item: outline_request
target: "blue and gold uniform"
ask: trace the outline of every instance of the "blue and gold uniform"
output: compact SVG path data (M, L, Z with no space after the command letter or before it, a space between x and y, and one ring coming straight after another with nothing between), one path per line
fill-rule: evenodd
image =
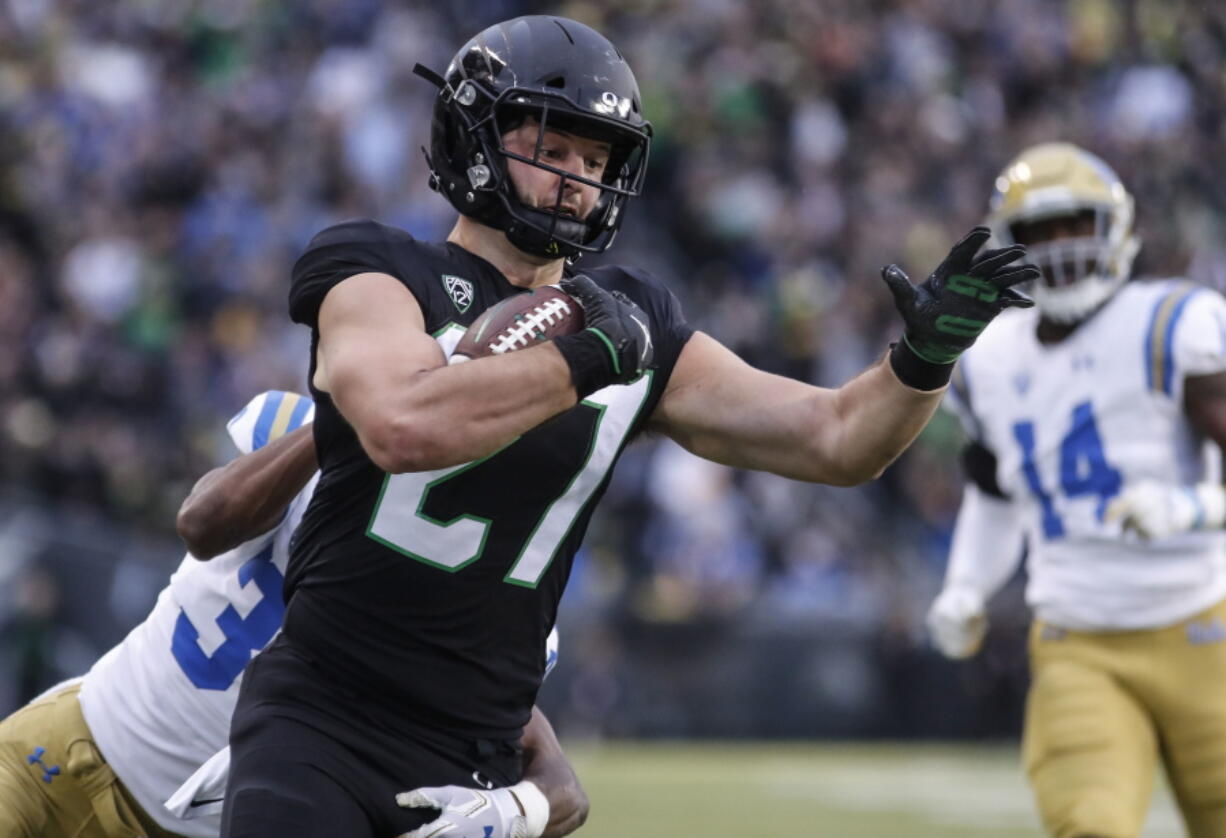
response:
M1215 291L1184 280L1128 281L1137 243L1131 231L1132 200L1102 160L1066 144L1047 144L1024 152L998 179L993 228L1003 238L1044 232L1029 250L1046 278L1034 287L1037 309L1004 314L963 357L949 397L971 437L971 484L956 526L946 583L928 618L938 646L953 658L973 653L985 625L984 601L1009 578L1027 544L1027 601L1036 614L1030 637L1032 684L1027 703L1023 749L1026 768L1046 830L1058 838L1136 838L1145 822L1157 764L1162 761L1193 838L1226 837L1226 533L1191 514L1183 526L1149 539L1127 530L1112 510L1138 487L1158 487L1159 502L1194 496L1196 486L1221 487L1222 452L1189 417L1185 403L1187 381L1226 372L1226 301Z

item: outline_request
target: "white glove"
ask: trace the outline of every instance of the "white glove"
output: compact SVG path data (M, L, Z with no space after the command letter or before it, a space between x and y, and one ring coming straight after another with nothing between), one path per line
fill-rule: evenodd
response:
M440 817L398 838L432 838L445 835L449 838L539 838L547 825L549 817L549 802L535 784L526 780L514 786L490 790L477 789L458 786L426 787L396 794L396 803L403 808L433 808L441 810Z
M949 658L960 659L971 657L979 650L987 630L988 624L983 596L974 589L962 585L945 588L934 601L927 615L927 626L934 644L942 654Z
M1226 517L1226 490L1220 485L1205 482L1194 486L1166 484L1153 481L1141 481L1129 487L1109 504L1106 513L1106 520L1119 522L1125 531L1132 530L1145 539L1163 539L1193 530L1221 528Z

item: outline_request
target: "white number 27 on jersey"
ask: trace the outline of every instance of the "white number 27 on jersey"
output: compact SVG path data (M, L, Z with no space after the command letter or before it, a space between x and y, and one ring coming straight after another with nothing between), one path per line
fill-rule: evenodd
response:
M599 411L587 457L562 494L544 509L504 580L508 583L535 588L580 513L610 469L650 391L651 373L629 385L606 388L586 398L582 403ZM371 538L414 559L454 572L481 558L492 521L475 515L461 515L450 521L438 521L423 512L430 491L490 458L427 472L388 475L367 532Z

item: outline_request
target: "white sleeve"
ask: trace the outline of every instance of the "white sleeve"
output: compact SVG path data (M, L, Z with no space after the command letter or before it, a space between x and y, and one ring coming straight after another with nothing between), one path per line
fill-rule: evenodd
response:
M964 489L963 499L956 521L946 573L945 588L968 587L980 593L985 601L1005 585L1016 569L1023 555L1025 531L1012 503L989 495L969 482Z
M298 428L314 419L314 402L309 398L292 392L266 391L253 399L227 423L227 430L241 453L249 453Z
M1217 291L1207 288L1199 288L1188 299L1184 310L1176 323L1173 352L1178 378L1211 374L1226 371L1226 300Z

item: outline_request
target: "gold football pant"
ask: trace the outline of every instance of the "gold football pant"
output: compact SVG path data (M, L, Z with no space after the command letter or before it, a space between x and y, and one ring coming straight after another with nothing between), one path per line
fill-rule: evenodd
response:
M1134 838L1139 835L1149 805L1157 760L1161 758L1192 838L1226 838L1226 600L1175 626L1156 630L1092 633L1067 631L1036 620L1030 635L1032 684L1027 703L1023 749L1025 764L1046 831L1058 838Z
M154 823L129 794L99 752L82 715L78 699L79 685L73 685L32 702L0 722L0 838L174 838Z

